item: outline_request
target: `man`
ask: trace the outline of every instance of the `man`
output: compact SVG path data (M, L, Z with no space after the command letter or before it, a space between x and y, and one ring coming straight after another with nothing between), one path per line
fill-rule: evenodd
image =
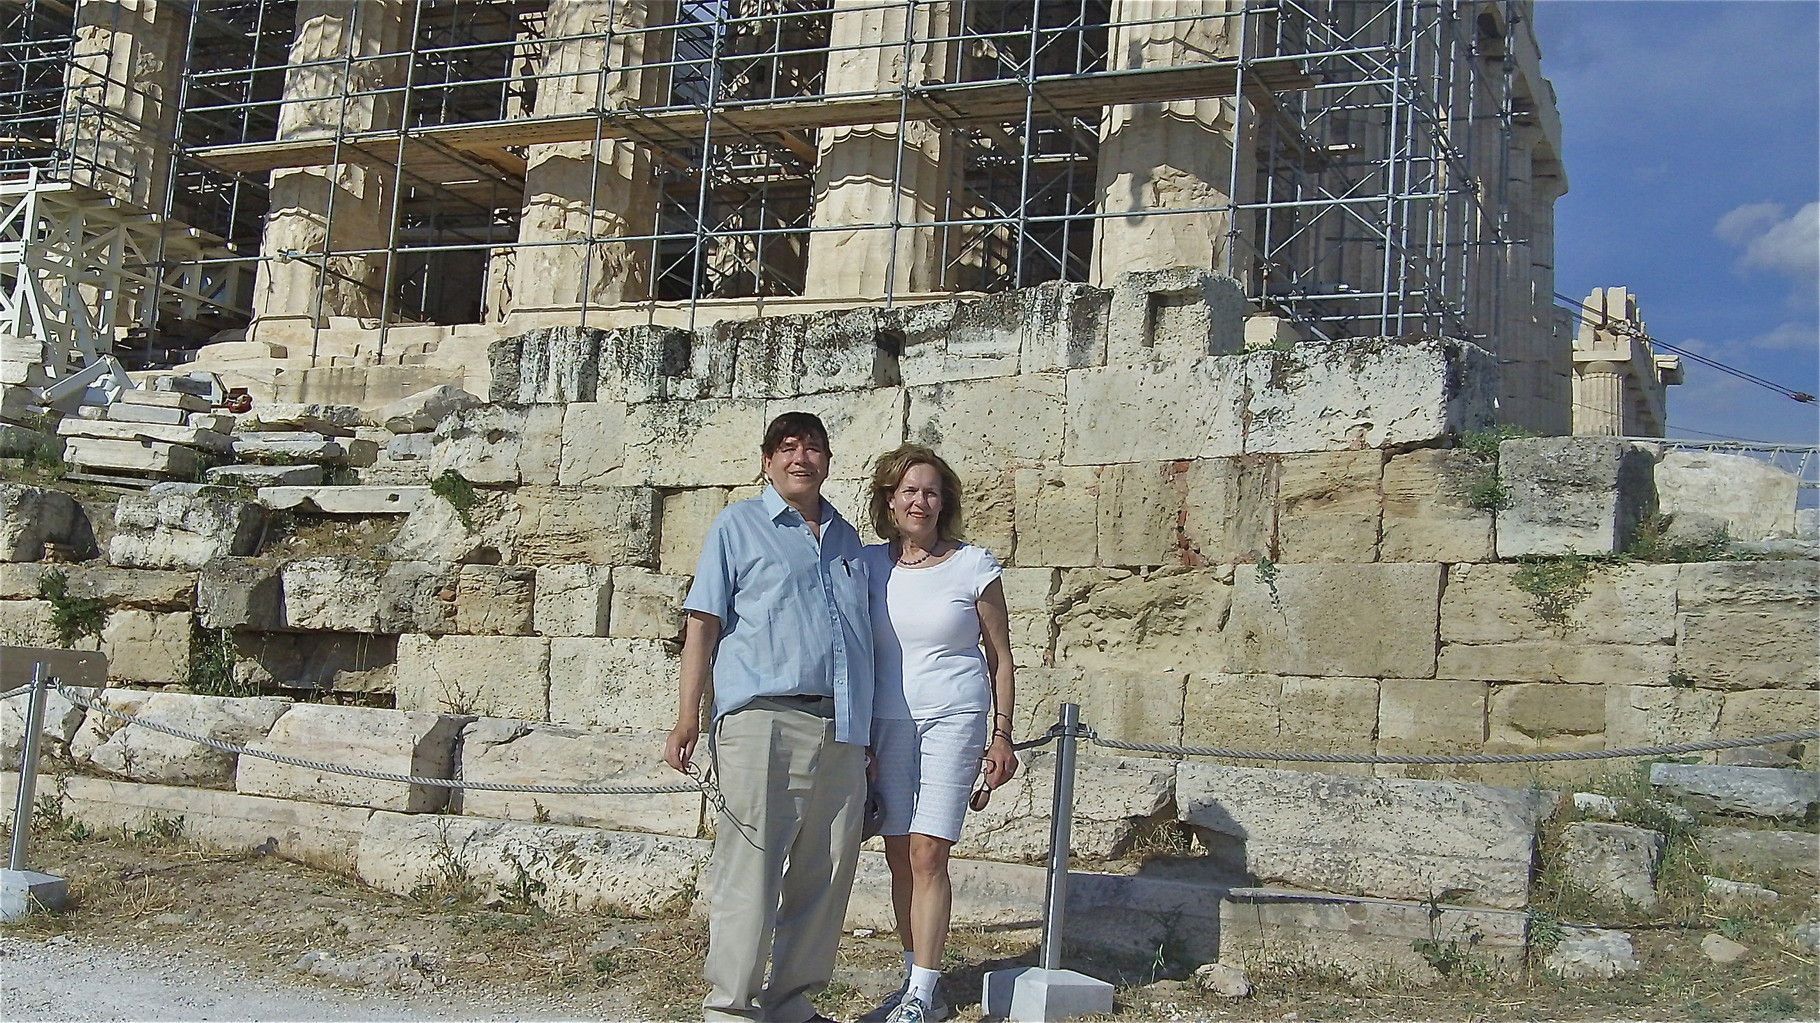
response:
M857 860L864 808L873 676L867 588L856 530L820 495L831 457L826 429L815 415L789 411L771 422L761 444L766 489L761 496L731 505L712 523L687 601L677 724L665 743L665 761L684 772L699 740L702 702L712 676L713 718L709 748L721 799L710 878L709 948L704 974L711 988L704 1001L704 1019L801 1023L822 1018L808 997L829 983Z

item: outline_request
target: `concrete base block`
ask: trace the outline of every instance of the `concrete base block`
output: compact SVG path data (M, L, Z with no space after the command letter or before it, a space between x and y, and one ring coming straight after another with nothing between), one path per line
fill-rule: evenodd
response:
M1034 967L989 972L983 977L982 1004L984 1015L1010 1021L1054 1021L1085 1015L1110 1013L1113 1008L1113 985L1071 970L1052 970Z
M69 893L68 882L63 878L37 871L0 869L0 923L17 923L34 911L60 911L67 904Z

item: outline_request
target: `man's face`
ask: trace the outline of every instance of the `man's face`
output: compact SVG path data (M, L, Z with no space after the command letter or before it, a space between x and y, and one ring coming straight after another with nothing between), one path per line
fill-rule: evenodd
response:
M780 443L773 453L765 457L763 463L763 473L783 498L794 505L819 500L821 487L828 475L830 459L825 443L814 437L788 436Z

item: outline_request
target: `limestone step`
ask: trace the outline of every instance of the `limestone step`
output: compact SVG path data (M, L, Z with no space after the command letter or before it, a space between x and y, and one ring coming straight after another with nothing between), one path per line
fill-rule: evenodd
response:
M258 491L259 500L268 507L275 509L295 509L326 514L352 514L365 515L408 514L430 494L427 486L356 486L262 486Z

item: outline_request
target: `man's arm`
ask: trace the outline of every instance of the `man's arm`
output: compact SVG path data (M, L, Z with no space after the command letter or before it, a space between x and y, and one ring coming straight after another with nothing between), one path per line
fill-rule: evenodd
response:
M688 611L680 662L679 705L677 723L665 741L664 760L674 770L685 773L699 739L703 700L711 674L712 657L721 631L721 620L717 616L697 611Z

